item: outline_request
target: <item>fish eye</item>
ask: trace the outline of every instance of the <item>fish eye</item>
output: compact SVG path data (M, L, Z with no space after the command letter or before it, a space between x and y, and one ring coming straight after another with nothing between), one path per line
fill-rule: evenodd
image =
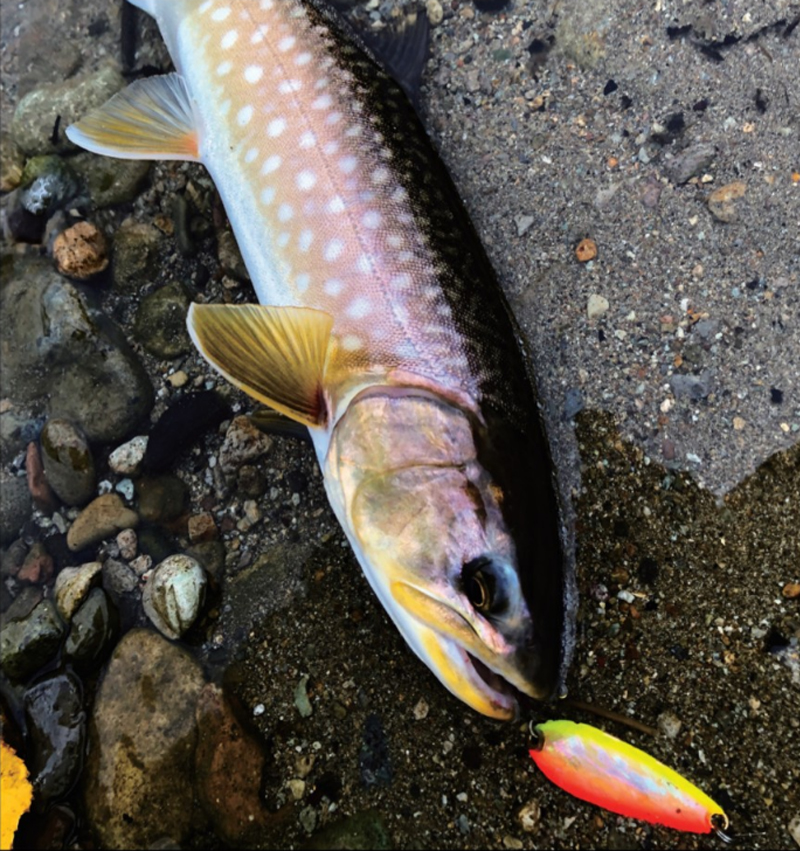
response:
M506 597L501 586L498 582L500 578L495 565L489 556L480 556L464 564L462 574L463 591L475 610L484 615L498 614L506 607Z

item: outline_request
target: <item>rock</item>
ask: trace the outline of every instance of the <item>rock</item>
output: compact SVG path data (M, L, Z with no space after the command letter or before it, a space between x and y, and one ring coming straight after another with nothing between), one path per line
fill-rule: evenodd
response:
M73 424L66 420L56 418L48 420L41 434L41 443L44 468L48 483L60 500L68 506L79 506L85 504L95 494L96 482L95 465L91 451L85 437Z
M213 516L210 512L204 512L200 514L190 516L188 522L188 532L190 541L194 544L215 540L219 537L219 532Z
M151 631L136 629L129 632L116 647L98 691L90 725L90 743L85 772L84 799L89 822L101 847L115 848L180 847L191 831L204 823L193 808L194 751L197 734L195 707L204 682L200 666L187 652Z
M74 145L61 133L54 143L53 130L56 120L60 118L60 126L66 128L91 110L104 104L111 96L124 87L125 81L117 69L111 66L107 66L89 75L69 79L64 82L44 86L31 92L21 99L16 108L11 125L11 132L15 142L29 156L76 149Z
M657 719L658 728L661 733L671 740L675 740L682 726L682 722L672 711L665 711L660 713Z
M609 308L609 303L606 298L598 294L591 294L588 300L587 309L587 317L590 319L598 318L607 312Z
M207 580L204 570L196 560L183 554L168 557L156 567L150 576L145 587L142 601L145 613L156 627L167 637L173 639L179 638L192 626L204 602Z
M21 207L33 215L46 218L52 215L56 210L63 209L76 198L81 189L78 177L70 167L61 157L51 155L35 157L28 161L22 176L23 189L19 192L19 200Z
M734 222L738 217L736 201L745 195L747 187L745 183L739 181L735 181L713 191L708 197L707 201L710 212L718 220L727 223Z
M394 847L392 840L382 818L376 810L366 810L326 827L303 844L304 851L385 851Z
M294 703L301 717L306 718L311 716L313 709L307 693L307 684L309 679L309 675L303 675L295 689L294 696Z
M26 259L15 263L10 276L0 295L0 313L14 319L0 324L0 342L3 348L3 369L0 373L0 394L21 403L44 407L78 426L90 441L111 442L123 439L149 411L153 402L153 391L149 378L118 327L103 315L91 313L83 296L74 286L41 262Z
M192 344L186 328L186 316L189 305L189 298L183 286L176 281L160 288L142 300L137 311L134 326L134 333L147 351L160 358L173 359L192 350Z
M272 440L251 423L250 419L245 416L238 416L233 420L226 433L225 439L219 453L219 462L223 473L227 476L232 476L242 464L254 461L268 452L272 445Z
M711 392L713 385L714 377L711 370L705 370L698 375L694 375L676 374L670 377L669 382L672 391L676 398L687 398L691 401L696 402L708 396Z
M58 272L74 279L86 280L106 269L109 264L108 246L102 232L90 222L81 221L58 234L53 245L53 255Z
M197 706L198 742L195 758L198 796L218 835L227 843L255 845L260 831L281 817L267 811L261 800L262 773L265 767L265 756L262 744L240 723L218 685L208 684L201 691Z
M240 281L250 281L249 276L234 235L230 228L225 228L217 234L217 249L219 262L224 273Z
M67 544L70 550L74 552L116 534L123 528L135 528L139 522L138 514L125 506L121 498L116 493L109 493L96 498L79 514L67 533Z
M56 653L61 642L65 628L51 599L45 599L39 603L25 619L6 622L0 630L0 666L8 677L14 680L23 680L50 661Z
M87 188L91 200L95 207L100 209L128 203L134 200L149 174L152 163L148 160L123 160L99 155L87 152L83 152L71 158L70 162L73 168L82 179Z
M708 143L700 142L687 148L679 154L667 165L666 170L667 175L672 182L677 185L685 184L693 177L701 174L707 171L716 156L716 149L714 145Z
M182 452L187 450L203 434L220 423L230 415L230 407L215 391L201 391L183 395L173 402L160 417L151 432L143 463L143 468L152 472L161 472L173 465Z
M186 554L198 561L208 574L215 578L219 577L224 567L225 557L225 545L219 540L201 542L186 549Z
M136 533L133 529L124 529L115 537L120 550L120 557L129 561L135 558L138 550L138 537Z
M135 489L138 500L139 513L144 520L151 523L167 523L183 513L188 495L188 487L182 479L173 475L167 474L162 476L142 477L135 482Z
M0 136L0 192L9 192L19 186L21 182L25 161L24 155L8 133L2 132Z
M582 263L585 263L596 258L598 250L596 242L590 238L585 238L580 241L575 249L575 254L578 261Z
M19 538L11 543L7 549L0 554L0 576L5 577L16 577L28 553L28 548L23 539Z
M75 783L82 767L86 734L86 715L83 709L82 690L80 682L73 674L65 673L39 682L25 693L24 704L31 744L27 761L30 769L32 782L38 795L46 802L66 794Z
M528 833L532 833L537 831L539 827L541 819L541 807L536 799L532 799L519 810L518 815L518 819L523 830Z
M124 294L134 294L139 292L145 284L149 283L157 272L159 255L163 237L155 227L146 223L126 223L115 232L113 243L112 283L114 290Z
M80 667L91 668L102 662L107 653L112 647L119 630L119 618L116 610L111 604L102 588L94 588L72 617L70 628L64 647L64 651L74 664Z
M18 537L20 529L31 514L31 498L25 478L12 476L4 470L0 470L0 544L6 544Z
M44 596L42 587L37 586L26 586L21 589L6 610L4 614L3 623L22 620L28 617L34 609L42 600Z
M31 441L27 447L25 464L28 488L36 508L46 514L51 515L58 506L58 501L47 480L38 445L35 441Z
M68 623L76 611L88 595L93 585L99 582L99 576L103 567L102 562L90 562L77 567L66 567L61 570L56 578L54 593L55 603L60 615Z
M119 475L126 476L136 476L139 472L146 453L149 438L145 435L139 435L118 447L111 453L108 460L110 468Z
M52 578L54 571L54 564L53 559L42 542L35 542L28 553L17 575L17 580L22 583L35 584L48 584Z

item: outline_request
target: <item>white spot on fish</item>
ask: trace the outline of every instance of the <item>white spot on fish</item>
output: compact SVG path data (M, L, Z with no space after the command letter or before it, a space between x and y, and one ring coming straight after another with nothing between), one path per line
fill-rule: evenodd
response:
M282 162L282 160L280 156L276 154L269 157L265 160L262 166L261 173L265 175L273 172L279 168Z
M268 206L274 202L276 191L274 187L267 187L261 190L260 197L261 203Z
M404 341L397 346L395 350L396 355L401 358L413 358L417 354L415 346L410 341Z
M390 280L390 285L394 288L403 290L407 288L411 285L412 281L410 274L406 273L401 273L393 276Z
M227 75L232 69L233 65L231 61L225 60L218 65L216 71L217 75L222 76Z
M232 29L225 34L220 42L222 49L228 49L234 45L238 38L238 30Z
M337 279L329 279L324 282L323 289L326 294L330 296L337 296L343 291L343 283Z
M407 191L402 187L397 187L393 192L390 199L394 202L400 202L404 201L407 197Z
M313 109L319 110L328 109L332 104L332 97L328 94L323 94L314 100L311 105Z
M257 158L259 151L256 147L252 147L246 152L244 159L246 163L251 163Z
M314 83L314 88L318 90L324 88L329 84L330 80L326 77L321 77Z
M296 56L294 61L296 65L301 66L308 64L311 61L312 57L311 53L307 52L302 52Z
M346 174L352 173L357 168L357 158L351 155L348 155L341 158L339 162L339 167L342 172Z
M305 229L299 234L298 244L299 250L304 253L308 251L313 241L313 234L311 230Z
M363 128L359 125L352 125L345 131L344 135L348 137L356 137L361 135Z
M390 172L387 168L380 166L374 170L371 176L372 183L381 184L387 182L390 176Z
M335 261L341 254L344 248L344 244L341 239L334 238L329 241L325 247L323 256L326 261Z
M252 35L250 40L251 44L255 45L263 42L265 35L268 30L267 26L261 25Z
M324 145L323 150L325 154L330 156L334 155L338 152L339 148L339 143L335 141L329 141Z
M329 201L326 208L327 212L332 213L341 213L345 211L345 205L343 200L340 195L336 195Z
M254 110L251 105L246 105L240 109L237 115L237 123L241 126L246 126L252 118Z
M282 118L276 118L270 122L267 128L267 135L273 138L280 136L285 131L287 124L286 120Z
M391 234L387 236L387 245L394 249L399 249L404 245L405 241L403 237L399 235L395 234Z
M372 210L367 210L362 217L362 224L369 229L375 229L381 226L382 216L378 211Z
M204 0L204 1L197 10L201 14L205 13L213 4L214 0Z
M288 94L298 92L302 89L302 81L293 79L291 80L285 80L280 83L278 87L279 93L284 94Z
M230 14L232 10L228 7L220 7L213 12L211 17L215 21L219 22L224 21Z
M295 281L295 285L299 292L305 292L308 290L310 283L310 275L306 273L301 273L296 277Z
M282 52L286 52L290 50L295 46L296 40L294 36L287 36L278 41L278 49Z
M301 135L299 139L299 147L302 149L307 149L313 147L316 143L316 138L315 134L311 131L304 131Z
M355 335L350 334L345 336L341 341L342 346L345 351L355 351L363 347L362 339Z
M317 181L317 178L315 173L309 170L303 170L297 176L296 181L298 188L302 191L309 191L314 187Z
M278 220L283 223L292 219L294 214L294 211L291 205L287 203L282 203L278 210Z
M244 75L246 82L253 84L257 83L263 77L263 67L256 65L250 65L245 70Z
M339 111L334 111L329 114L326 118L326 124L331 126L337 124L342 119L342 115Z
M349 304L346 310L346 315L351 318L356 319L361 319L369 315L372 311L372 307L370 301L366 298L362 297L358 297Z
M291 238L290 232L282 231L278 236L276 242L279 248L285 248L288 244Z
M372 267L372 263L370 257L365 254L361 254L358 259L356 263L356 268L360 273L367 274L371 273L373 271Z
M227 115L230 109L231 105L231 99L227 99L221 103L219 109L219 114L223 117Z
M260 9L266 11L271 10L274 6L274 0L261 0L260 5Z

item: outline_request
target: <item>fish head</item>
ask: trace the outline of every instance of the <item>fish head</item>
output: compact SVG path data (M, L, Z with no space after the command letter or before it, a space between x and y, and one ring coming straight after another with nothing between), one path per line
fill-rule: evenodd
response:
M485 426L455 404L416 392L395 393L373 392L353 401L335 426L325 466L328 494L370 583L410 646L451 692L480 713L503 719L515 717L520 692L538 699L549 699L558 684L562 651L563 593L559 566L553 565L550 550L536 552L539 521L554 522L552 517L523 516L524 500L510 506L509 486L532 488L521 473L528 469L524 459L505 459L487 444ZM504 460L513 467L506 475L497 466Z

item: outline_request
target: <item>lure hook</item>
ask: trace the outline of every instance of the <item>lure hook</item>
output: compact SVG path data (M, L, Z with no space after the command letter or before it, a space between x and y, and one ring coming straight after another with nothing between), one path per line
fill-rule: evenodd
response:
M733 841L733 837L724 831L729 827L729 818L723 813L716 813L711 816L710 820L713 831L720 840L727 844L731 844Z
M541 751L544 746L545 740L544 734L537 728L533 719L529 720L529 732L534 741L532 744L530 749L534 751Z

